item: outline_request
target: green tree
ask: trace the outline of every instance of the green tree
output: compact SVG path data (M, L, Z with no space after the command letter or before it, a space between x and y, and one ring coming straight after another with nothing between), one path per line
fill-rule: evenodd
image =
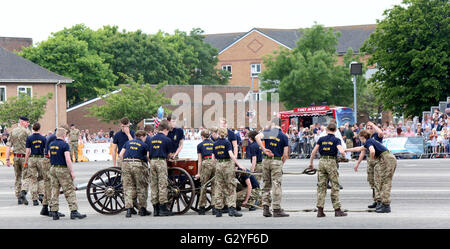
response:
M9 97L4 103L0 104L0 123L9 127L17 122L21 116L26 116L30 121L30 123L34 123L41 119L45 112L46 106L49 99L52 99L52 93L48 93L47 95L39 97L31 97L25 94L20 96Z
M277 88L279 93L280 99L288 109L301 106L320 105L323 101L330 105L342 105L346 106L352 103L352 91L353 87L350 78L348 67L337 65L337 58L336 47L340 33L335 33L331 28L327 30L321 25L316 24L312 27L304 30L299 30L304 33L297 43L297 47L291 51L283 48L271 55L265 57L264 62L266 69L262 74L262 90Z
M450 3L446 0L405 0L403 3L385 11L383 20L377 22L376 30L365 43L362 49L371 54L369 64L376 64L379 70L369 82L374 85L376 94L385 107L395 112L402 113L408 116L420 115L422 111L429 110L430 106L435 105L450 95L449 63L450 41Z
M93 116L104 122L112 122L117 123L122 117L128 117L134 128L141 121L146 118L150 118L156 116L159 107L170 103L170 99L164 97L164 93L160 90L166 83L162 83L154 86L144 82L143 76L139 76L138 81L136 81L131 77L124 75L120 76L125 80L125 84L121 84L118 89L118 92L114 93L106 94L102 96L106 103L100 106L92 106L89 110L89 116Z
M67 84L67 99L70 105L73 105L97 96L99 91L105 89L110 89L117 77L113 73L109 67L99 55L89 50L87 42L79 40L70 34L66 35L57 34L47 40L40 43L35 47L29 47L18 53L25 58L53 72L70 78L74 80L72 84Z

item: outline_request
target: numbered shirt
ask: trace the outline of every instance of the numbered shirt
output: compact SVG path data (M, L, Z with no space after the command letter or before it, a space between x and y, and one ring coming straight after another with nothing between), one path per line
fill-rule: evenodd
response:
M26 148L30 148L31 150L31 155L44 155L45 148L46 144L46 138L40 134L39 133L35 133L33 134L27 138L26 143Z
M124 143L126 144L122 148L126 150L123 157L125 162L126 160L127 159L139 159L143 161L147 161L147 153L149 150L149 148L146 143L139 139L134 139Z
M273 128L275 129L265 130L263 132L265 144L265 148L271 150L274 155L274 156L279 157L283 156L284 150L284 148L288 146L289 142L288 141L288 137L280 130L282 129Z
M230 142L226 139L224 138L220 138L214 143L214 147L213 152L215 156L216 159L230 159L229 151L233 152L232 151L232 146Z
M206 139L201 142L201 143L197 145L197 152L199 155L200 153L202 157L210 156L213 154L213 150L214 142L209 139Z
M336 158L338 151L337 146L340 145L341 145L341 140L335 137L335 135L331 134L327 134L329 135L319 138L319 139L317 143L319 146L319 152L321 156L335 156Z
M50 143L49 147L50 159L51 165L67 165L64 153L67 151L71 152L70 151L70 146L66 142L61 139L56 139L56 140Z
M162 133L157 133L156 135L152 137L151 141L151 145L149 149L150 153L150 158L168 158L168 154L170 153L172 146L172 141Z

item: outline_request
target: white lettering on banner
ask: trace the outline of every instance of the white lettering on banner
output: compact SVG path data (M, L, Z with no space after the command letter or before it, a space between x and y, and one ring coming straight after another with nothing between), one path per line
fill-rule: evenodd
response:
M111 144L109 143L85 143L83 149L82 148L83 153L83 157L84 155L90 161L108 161L112 160L112 156L110 154L110 148Z
M201 143L203 141L199 140L184 140L182 149L178 155L179 158L187 159L198 160L197 147L197 145Z

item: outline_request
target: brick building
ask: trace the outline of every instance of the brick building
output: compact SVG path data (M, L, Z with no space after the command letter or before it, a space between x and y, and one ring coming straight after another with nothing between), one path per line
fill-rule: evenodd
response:
M163 107L172 110L174 115L178 116L178 126L186 128L196 128L208 126L205 120L209 118L211 113L212 120L218 122L219 116L223 116L227 118L230 127L237 128L249 126L249 117L247 116L250 106L250 95L248 95L250 88L246 86L218 86L166 85L161 91L165 93L165 97L170 98L175 102L175 105L167 105ZM75 124L80 129L89 129L90 132L96 132L102 129L103 131L118 130L118 124L101 122L97 118L88 116L89 112L89 108L95 105L102 105L106 102L100 98L96 98L67 109L67 120L68 124ZM269 121L277 110L272 110L272 106L264 101L256 101L253 109L258 115L260 112L259 105L267 108L267 111L261 109L261 113L267 113L260 119L257 114L254 119L255 125L265 118ZM137 125L143 128L143 121ZM279 110L284 110L284 106L280 105ZM117 90L114 94L118 94ZM217 112L217 115L212 114Z
M71 79L61 76L50 71L5 49L0 46L0 103L13 96L17 96L22 93L37 97L47 95L50 91L54 94L47 104L45 113L40 121L43 133L50 130L54 130L56 126L67 123L66 106L66 84L71 83ZM20 49L21 39L15 44L9 43L8 47L11 49Z
M25 38L7 37L0 37L0 47L12 52L17 51L21 51L24 47L28 47L32 45L32 38Z
M251 87L253 80L254 91L258 91L259 87L259 82L258 75L264 70L263 57L270 54L281 47L291 50L297 46L296 44L302 35L298 29L278 29L254 28L248 32L217 34L212 34L206 35L204 41L209 43L219 51L217 68L225 69L231 72L230 85L238 85ZM338 57L338 63L343 63L343 56L347 51L348 48L352 48L354 53L358 53L364 41L375 31L376 25L358 25L354 26L347 26L333 27L334 30L341 33L336 50ZM367 75L373 74L373 70L368 70Z

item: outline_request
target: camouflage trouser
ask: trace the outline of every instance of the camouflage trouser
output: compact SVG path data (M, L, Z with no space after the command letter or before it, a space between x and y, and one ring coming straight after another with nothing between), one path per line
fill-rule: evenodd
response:
M375 174L376 188L378 189L381 201L383 204L388 205L390 204L390 194L392 186L392 180L397 164L396 158L393 154L389 152L385 152L380 155L378 169L378 173Z
M263 167L262 162L261 163L257 163L255 167L255 172L253 173L258 173L258 175L255 175L255 177L258 182L259 186L262 186L262 182L263 174L262 176L263 171ZM257 198L256 200L260 202L261 204L262 200L261 188L258 188L257 191Z
M134 199L136 195L137 201L137 208L147 207L148 189L148 171L146 167L141 162L135 161L129 161L131 162L124 161L122 164L122 180L125 202L125 208L132 208L134 203Z
M28 191L29 186L30 184L28 171L28 167L24 167L25 158L14 157L13 160L14 164L15 180L15 194L18 199L20 196L20 192L23 190Z
M238 187L236 191L236 206L241 206L242 204L245 200L247 193L247 187L240 184L238 184ZM248 201L247 204L254 205L255 205L256 200L261 196L259 195L260 189L258 188L252 188L250 196Z
M201 167L200 178L201 186L203 187L209 180L215 176L216 164L213 160L202 160ZM206 186L205 188L201 188L199 199L199 207L205 207L207 203L206 195L207 191L207 190ZM214 206L215 202L215 180L211 180L211 205Z
M145 191L146 200L148 200L149 188L151 181L151 177L149 164L146 162L142 162L142 166L145 168L144 172L143 172L146 183L147 183ZM135 195L134 200L133 198L135 205L137 201L137 198Z
M51 197L51 186L50 171L51 163L50 165L50 160L49 158L46 158L42 159L42 164L43 174L44 176L42 181L43 183L43 192L44 196L43 198L42 205L48 205L50 201ZM42 193L41 192L37 191L40 193Z
M71 211L78 210L76 194L75 193L75 188L72 177L68 168L53 167L53 165L50 169L51 193L50 207L50 211L59 211L59 200L60 188L62 188L64 194L67 202Z
M168 173L167 164L166 160L157 160L153 159L150 161L151 187L151 202L153 205L160 204L164 204L168 203Z
M235 172L234 162L230 160L231 161L219 161L216 163L215 182L215 209L222 209L226 205L229 207L236 207L236 190L237 180L235 177Z
M378 189L376 186L375 179L377 175L378 173L379 175L379 161L377 160L371 160L369 154L369 157L367 159L367 182L368 180L370 186L373 191L373 200L376 202L381 201Z
M340 208L341 206L339 199L339 183L338 179L339 175L337 168L337 164L335 159L320 159L319 162L318 178L317 199L317 207L323 208L324 207L327 188L327 183L329 179L331 183L331 198L334 210Z
M48 179L48 167L44 162L44 158L42 157L30 157L28 162L28 168L31 181L32 193L32 200L37 200L38 198L38 194L40 193L44 193L45 191L45 179L49 180ZM44 188L43 190L41 186L41 192L39 192L39 185L44 182ZM45 196L45 204L43 200L43 205L47 205L48 204L46 198Z
M78 161L78 141L74 142L72 140L70 143L70 152L71 158L73 162Z
M272 204L273 209L281 209L282 191L282 168L283 164L282 160L270 159L263 159L263 182L264 186L262 190L262 204L269 206Z

